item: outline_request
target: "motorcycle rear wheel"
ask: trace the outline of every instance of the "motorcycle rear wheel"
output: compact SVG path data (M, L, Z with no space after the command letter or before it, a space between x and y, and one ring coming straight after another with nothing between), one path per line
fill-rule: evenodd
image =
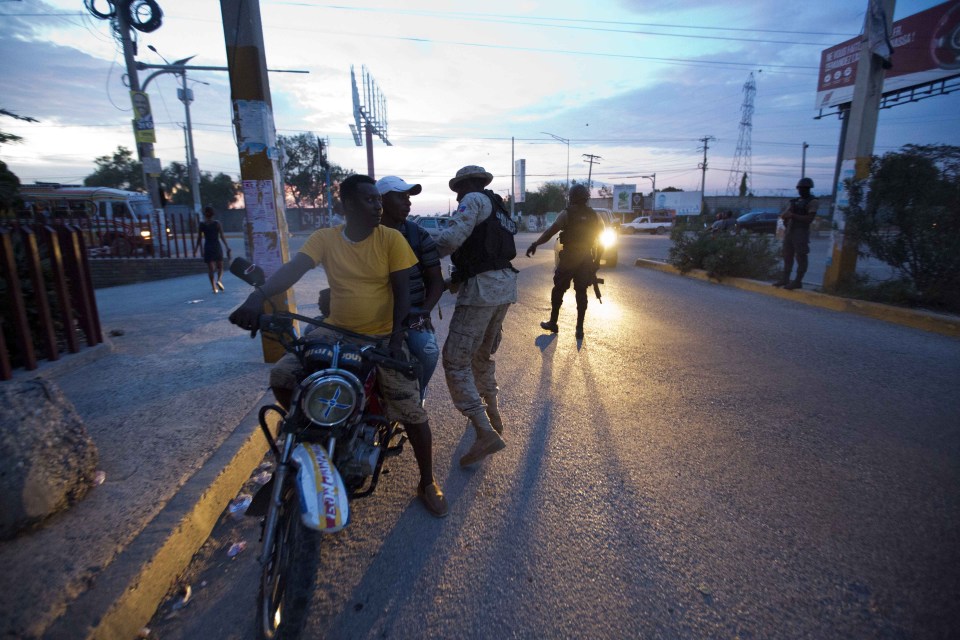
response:
M292 477L286 488L272 547L267 561L261 569L260 586L257 607L257 637L266 640L286 640L299 637L311 598L320 552L320 533L302 525L299 512L295 484Z

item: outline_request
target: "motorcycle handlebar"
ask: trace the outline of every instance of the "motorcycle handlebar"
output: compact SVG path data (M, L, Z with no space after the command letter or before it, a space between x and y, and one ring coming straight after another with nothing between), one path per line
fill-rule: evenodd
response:
M259 317L259 325L260 331L270 333L280 333L289 332L292 328L292 320L298 320L313 325L328 328L339 334L365 341L376 341L374 337L350 331L327 323L316 318L312 318L289 312L280 312L273 314L264 314ZM405 361L394 358L372 345L368 345L360 349L361 358L393 370L397 371L409 379L419 378L420 366L416 360L410 361Z

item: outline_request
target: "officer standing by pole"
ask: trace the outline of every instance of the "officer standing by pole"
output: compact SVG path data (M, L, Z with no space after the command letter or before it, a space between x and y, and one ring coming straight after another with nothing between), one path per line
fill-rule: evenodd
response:
M780 215L786 228L782 249L784 269L780 279L773 283L774 286L790 290L802 288L802 280L807 270L808 264L810 226L815 218L819 205L819 200L810 194L814 184L812 179L803 176L798 182L796 187L800 197L792 199L789 205ZM795 256L797 265L796 277L792 282L790 278Z
M595 210L588 206L589 191L585 185L578 184L569 189L569 205L526 251L527 258L534 255L538 246L547 242L556 232L560 230L560 241L563 245L554 277L554 286L551 293L551 312L549 321L539 323L543 329L557 334L559 328L557 322L564 295L573 280L577 309L577 321L575 337L579 340L584 337L584 320L588 302L587 289L596 282L596 273L600 262L602 249L597 241L603 229L603 223Z

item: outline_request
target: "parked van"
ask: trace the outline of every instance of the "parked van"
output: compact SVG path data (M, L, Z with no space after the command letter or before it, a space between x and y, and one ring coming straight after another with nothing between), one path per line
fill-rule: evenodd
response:
M159 255L159 230L164 229L162 211L155 213L150 196L144 193L103 187L88 187L50 183L37 183L32 185L25 185L20 188L20 196L25 203L20 216L40 222L46 221L76 224L87 232L86 239L89 247L107 249L114 255L127 256L139 253L150 255Z

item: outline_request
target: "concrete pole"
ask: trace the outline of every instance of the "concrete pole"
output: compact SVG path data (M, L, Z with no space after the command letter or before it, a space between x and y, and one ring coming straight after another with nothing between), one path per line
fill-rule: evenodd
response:
M284 182L277 163L276 135L269 86L259 4L259 0L220 0L236 133L246 214L245 225L245 249L250 260L262 267L268 278L289 260L288 231L285 214ZM261 338L265 362L275 362L286 352L274 341ZM279 310L296 310L293 288L271 300ZM271 309L265 302L265 310Z
M515 220L515 185L516 177L515 173L516 169L515 164L515 139L512 135L511 140L511 172L510 205L510 216L511 220Z
M122 5L118 5L118 10L116 11L117 27L121 37L123 50L129 83L130 91L141 91L134 53L133 43L130 37L130 31L131 27L128 13L122 9ZM143 166L144 182L155 210L161 210L161 202L159 182L157 176L149 173L144 159L155 157L153 143L137 143L138 158Z
M870 51L868 36L870 29L870 9L868 1L852 103L849 112L840 177L840 181L849 178L864 180L868 178L879 115L879 106L883 88L884 71L881 59ZM854 233L847 233L842 207L846 205L846 189L835 197L833 218L835 227L831 235L831 248L823 282L824 288L832 288L851 279L855 273L859 239ZM888 33L890 30L896 0L875 0L885 13Z
M188 140L189 152L189 164L188 168L189 172L193 202L194 213L199 215L201 211L201 205L199 171L198 163L196 158L190 110L190 104L192 101L192 95L187 85L186 69L181 71L182 87L182 98L185 108L186 127Z

